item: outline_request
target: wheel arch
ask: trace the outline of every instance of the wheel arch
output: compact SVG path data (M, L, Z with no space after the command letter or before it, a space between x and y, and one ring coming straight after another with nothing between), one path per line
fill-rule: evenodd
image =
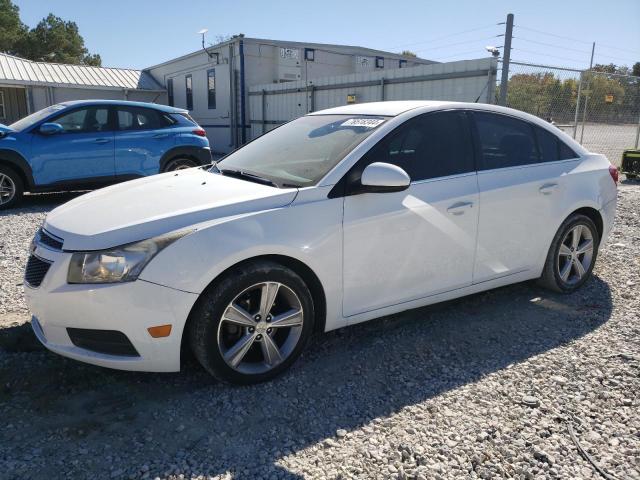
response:
M159 163L159 171L160 173L164 172L166 167L169 162L177 158L186 158L194 161L199 165L205 165L206 161L202 152L203 148L195 146L187 146L183 145L173 147L165 152L162 156Z
M586 216L590 218L594 223L598 231L599 238L601 241L604 231L604 221L600 212L596 209L592 207L581 207L571 212L565 219L575 214L581 214Z
M5 165L13 169L22 179L25 190L29 191L34 188L35 184L31 167L23 156L14 150L0 149L0 165Z
M271 261L277 263L290 269L300 276L308 287L312 296L315 311L314 332L324 332L326 321L326 314L327 310L325 290L317 274L306 264L298 259L287 255L277 254L265 254L248 258L238 262L228 267L217 275L206 287L202 292L192 307L182 332L181 343L181 349L185 352L188 328L191 321L191 313L204 293L210 289L215 287L221 278L238 268L248 264L263 260Z

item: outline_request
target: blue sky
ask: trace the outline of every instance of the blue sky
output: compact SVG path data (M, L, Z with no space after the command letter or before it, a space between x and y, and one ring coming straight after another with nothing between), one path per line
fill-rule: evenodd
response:
M105 66L144 68L198 49L200 44L199 29L209 28L207 42L214 42L215 36L243 33L247 36L274 39L357 45L391 51L414 50L423 58L448 61L486 56L484 45L502 45L502 38L495 36L504 32L504 26L495 24L504 21L508 12L516 14L512 58L516 60L572 67L588 67L592 41L596 42L595 63L631 64L640 61L640 0L545 0L429 1L425 0L365 1L325 0L321 1L185 0L180 2L165 0L112 0L98 1L76 0L13 0L20 8L23 21L31 27L50 12L77 23L90 51L101 55Z

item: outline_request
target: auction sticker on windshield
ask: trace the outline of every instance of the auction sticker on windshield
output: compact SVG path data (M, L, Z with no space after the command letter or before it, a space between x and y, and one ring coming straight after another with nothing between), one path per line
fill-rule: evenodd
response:
M354 127L359 127L374 128L378 126L386 120L378 118L353 118L348 120L347 120L340 125L347 127L349 126Z

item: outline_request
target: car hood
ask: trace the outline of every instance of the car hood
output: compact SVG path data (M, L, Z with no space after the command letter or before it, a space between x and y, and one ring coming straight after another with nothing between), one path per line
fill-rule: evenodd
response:
M44 229L63 239L63 250L100 250L149 238L211 220L286 206L293 201L298 189L281 189L208 172L199 168L195 168L148 177L119 184L83 195L55 209L45 218Z

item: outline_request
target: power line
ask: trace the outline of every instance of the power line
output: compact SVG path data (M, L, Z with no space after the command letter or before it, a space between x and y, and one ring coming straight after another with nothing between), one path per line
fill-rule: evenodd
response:
M548 43L533 40L518 36L514 36L514 39L545 46L556 48L563 50L573 51L581 53L590 54L591 52L586 50L576 49Z
M542 56L571 61L577 63L583 64L586 63L585 60L577 60L577 59L560 56L544 53L537 52L514 47L513 50L518 50L516 51L522 52L529 53Z
M554 37L572 41L590 45L594 42L592 42L583 40L565 36L555 34L539 30L534 29L519 25L515 25L515 27L519 28L540 34L546 35Z
M485 37L477 39L472 40L468 40L460 42L432 47L416 50L416 52L422 52L427 51L440 50L454 46L462 45L467 44L494 39L498 36L492 36L490 37Z
M454 57L464 55L480 51L477 48L469 51L461 52L443 57L439 57L434 59L435 60L443 60Z
M636 50L636 51L609 45L603 44L596 42L596 44L598 48L603 47L611 49L615 49L617 51L622 51L634 54L636 55L640 55L640 50Z
M491 24L484 26L449 34L444 36L432 38L432 39L411 43L399 45L394 46L389 48L392 50L397 48L401 48L410 46L436 42L445 39L485 29L489 28L493 28L499 24Z

